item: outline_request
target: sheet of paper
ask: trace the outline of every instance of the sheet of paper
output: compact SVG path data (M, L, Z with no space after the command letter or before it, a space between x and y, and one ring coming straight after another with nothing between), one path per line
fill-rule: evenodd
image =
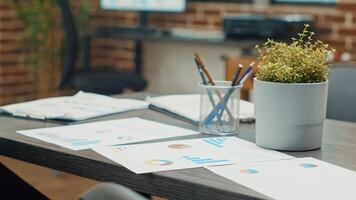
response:
M156 97L148 97L147 100L150 104L160 108L164 109L173 113L177 114L194 121L197 122L199 121L200 103L200 98L199 94L190 94L186 95L171 95ZM240 119L247 119L254 118L254 104L240 99Z
M37 129L18 131L17 132L21 134L47 142L52 143L74 150L80 150L90 148L95 146L110 145L124 144L144 141L165 138L199 134L198 132L174 126L168 125L139 118L128 118L116 120L97 122L48 128Z
M148 102L130 99L119 99L97 94L90 93L78 92L76 95L67 97L58 97L42 99L28 102L14 104L6 106L0 107L0 109L11 114L24 117L29 117L39 119L55 119L72 120L77 121L91 118L125 111L139 109L143 109L148 107Z
M240 139L236 137L219 137L217 138L207 138L175 141L132 145L93 148L96 152L122 165L135 173L145 173L172 170L201 167L205 166L231 164L234 163L252 161L258 161L282 159L290 159L290 156L275 151L263 149L258 147L254 144Z
M356 195L356 172L349 170L312 158L299 158L297 159L283 160L244 164L213 167L206 168L219 175L250 188L265 195L277 200L303 200L320 199L324 200L347 199L355 199Z

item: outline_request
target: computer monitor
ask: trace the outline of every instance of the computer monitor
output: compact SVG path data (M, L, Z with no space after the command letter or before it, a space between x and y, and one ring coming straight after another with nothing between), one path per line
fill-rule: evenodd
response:
M100 0L100 5L102 9L113 10L127 10L132 11L153 12L181 12L185 10L186 4L186 0Z

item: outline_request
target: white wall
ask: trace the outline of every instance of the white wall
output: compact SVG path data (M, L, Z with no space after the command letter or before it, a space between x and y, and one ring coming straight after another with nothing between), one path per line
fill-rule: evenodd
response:
M198 84L201 80L198 74L194 61L194 52L198 52L202 57L211 74L215 80L224 80L225 76L224 63L221 57L228 54L232 54L239 55L239 50L237 47L211 44L190 43L157 41L158 42L144 42L144 77L148 80L149 84L147 91L153 93L167 94L176 93L193 93L198 91Z

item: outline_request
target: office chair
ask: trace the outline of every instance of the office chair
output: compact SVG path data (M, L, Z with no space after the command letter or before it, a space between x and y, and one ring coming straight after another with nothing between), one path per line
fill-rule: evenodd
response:
M78 47L80 42L74 19L70 8L68 0L57 0L62 17L62 26L64 30L65 38L65 49L62 61L62 68L59 88L61 89L66 86L70 86L76 89L84 91L109 95L121 93L126 88L136 91L141 91L147 86L147 82L139 75L139 70L137 70L133 73L122 71L118 71L114 69L103 66L97 67L100 69L91 69L89 55L90 43L91 37L99 37L94 35L84 35L81 42L82 46L82 67L79 71L75 69L75 64L77 57L79 48Z
M81 195L80 200L149 200L144 197L133 191L123 186L117 184L111 183L100 183L92 188L88 190L88 191Z
M327 110L327 118L345 121L356 122L356 64L335 64L330 72L329 83L328 99Z

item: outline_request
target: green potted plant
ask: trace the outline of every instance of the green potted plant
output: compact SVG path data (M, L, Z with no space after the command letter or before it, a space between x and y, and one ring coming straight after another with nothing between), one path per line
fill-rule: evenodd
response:
M13 4L18 18L23 24L25 34L19 45L23 58L24 65L28 67L32 79L35 86L35 90L37 97L45 97L52 94L57 87L60 70L60 64L62 57L62 52L64 48L62 42L61 17L57 7L57 0L31 0L27 1L19 0L0 0L1 1L7 1ZM89 18L90 8L85 0L79 0L79 5L74 8L76 12L75 16L76 24L80 31L86 31L90 19Z
M305 25L303 32L298 34L298 38L292 38L291 44L269 40L262 45L256 47L259 51L259 58L258 71L254 80L255 118L256 116L256 144L263 147L280 150L288 150L292 151L317 149L321 147L322 139L323 123L326 116L326 109L327 99L329 66L328 59L328 53L334 50L321 41L313 39L314 33L309 30L309 25Z

